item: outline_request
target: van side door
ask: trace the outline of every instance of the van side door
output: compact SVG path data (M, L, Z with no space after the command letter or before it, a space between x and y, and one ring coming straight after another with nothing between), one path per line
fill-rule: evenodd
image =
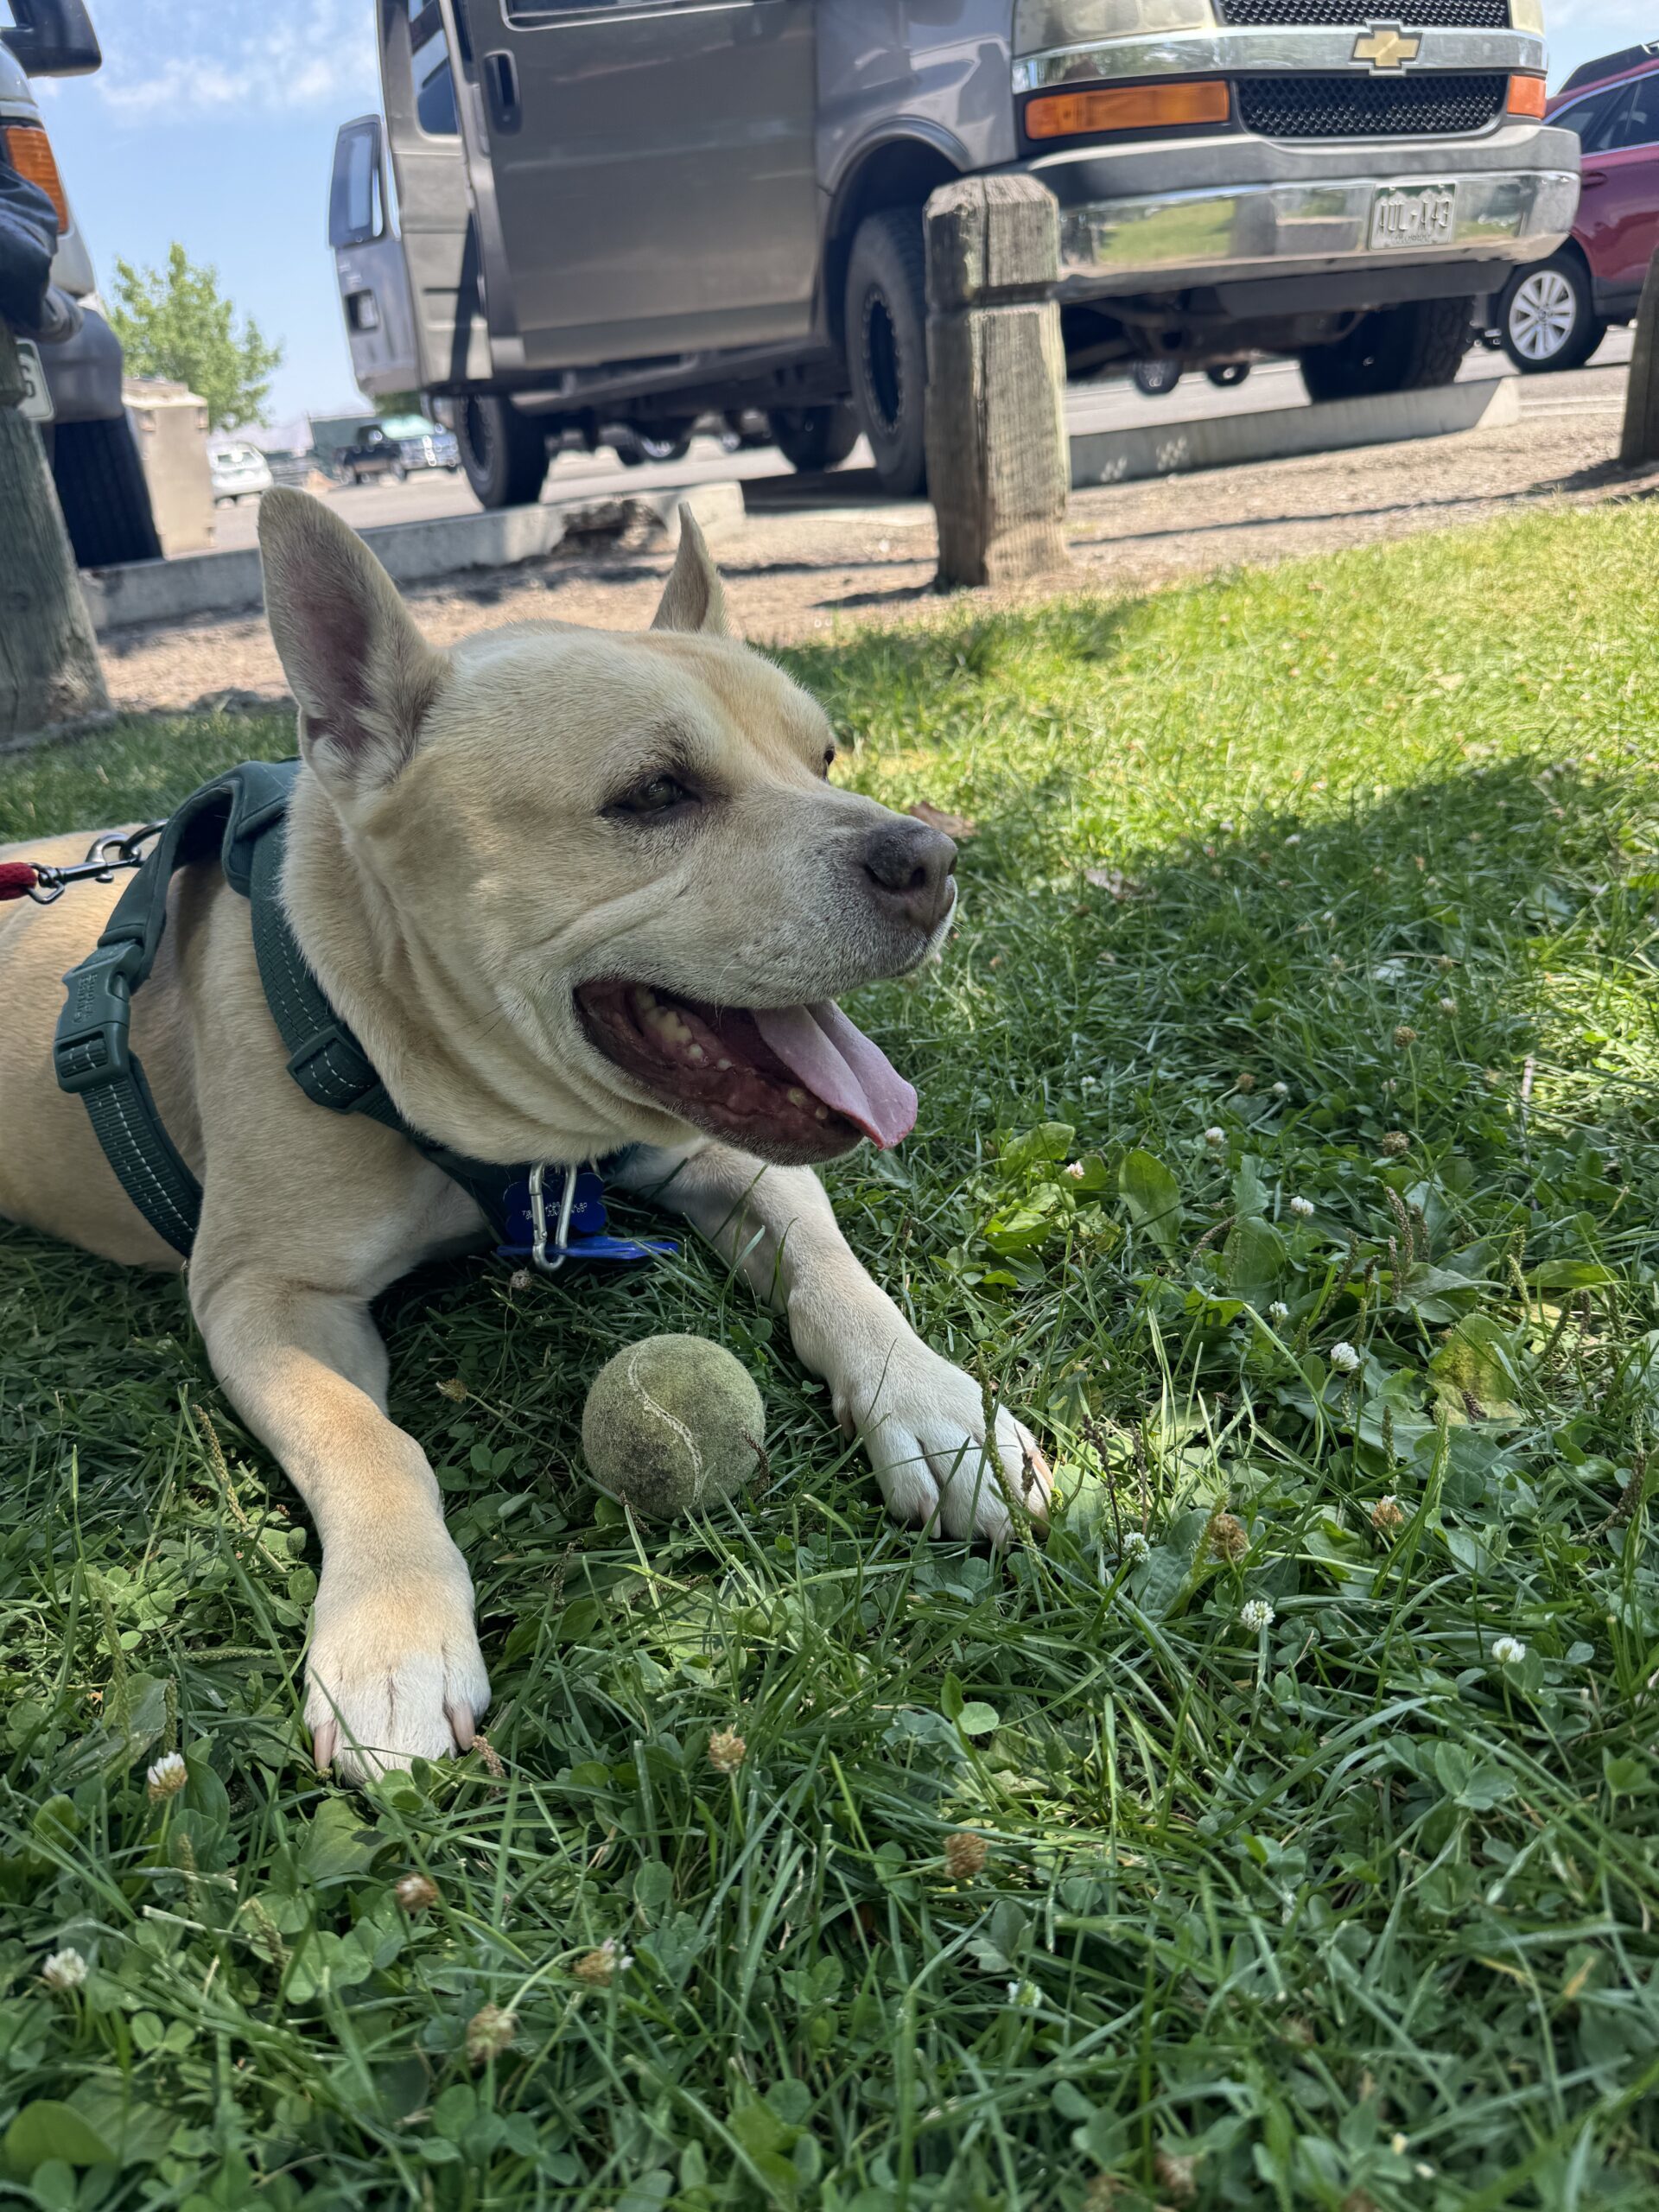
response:
M525 366L560 367L792 340L810 334L814 318L819 213L815 162L816 42L814 0L465 0L472 72L482 100L499 229Z

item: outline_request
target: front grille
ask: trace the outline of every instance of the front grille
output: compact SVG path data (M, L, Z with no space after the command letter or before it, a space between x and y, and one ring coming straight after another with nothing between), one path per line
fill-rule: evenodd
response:
M1503 73L1446 73L1395 80L1357 75L1288 75L1241 78L1235 81L1239 118L1246 130L1276 139L1325 139L1392 136L1451 136L1477 131L1489 125L1502 111L1509 80Z
M1398 0L1398 4L1367 7L1363 0L1215 0L1220 22L1229 26L1352 27L1358 30L1372 21L1395 22L1414 28L1438 27L1471 29L1503 29L1510 27L1510 0Z

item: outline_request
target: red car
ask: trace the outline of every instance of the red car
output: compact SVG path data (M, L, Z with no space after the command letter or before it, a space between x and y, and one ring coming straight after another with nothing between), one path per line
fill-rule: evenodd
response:
M1632 320L1651 256L1659 244L1659 44L1625 49L1576 70L1547 106L1548 121L1576 132L1581 146L1581 198L1571 238L1548 259L1517 269L1498 298L1495 323L1503 347L1523 373L1577 367L1595 353L1610 323Z

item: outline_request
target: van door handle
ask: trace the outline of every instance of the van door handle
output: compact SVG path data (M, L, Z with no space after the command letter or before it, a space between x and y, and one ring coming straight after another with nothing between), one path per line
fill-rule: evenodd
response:
M509 51L497 50L484 55L482 67L486 105L492 130L502 135L511 135L518 130L523 121L516 60Z
M1604 184L1606 180L1605 172L1592 172L1581 173L1581 188L1592 188Z

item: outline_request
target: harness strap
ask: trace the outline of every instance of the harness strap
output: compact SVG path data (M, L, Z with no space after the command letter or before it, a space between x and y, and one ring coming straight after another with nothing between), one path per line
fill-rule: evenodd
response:
M183 1255L190 1251L201 1209L201 1187L168 1136L140 1063L130 1049L131 997L150 974L166 925L168 889L174 872L219 846L226 879L246 890L249 858L264 827L283 813L297 764L250 763L202 786L176 810L118 901L92 953L64 977L68 994L54 1035L54 1069L60 1089L84 1097L95 1134L125 1191L157 1233Z

